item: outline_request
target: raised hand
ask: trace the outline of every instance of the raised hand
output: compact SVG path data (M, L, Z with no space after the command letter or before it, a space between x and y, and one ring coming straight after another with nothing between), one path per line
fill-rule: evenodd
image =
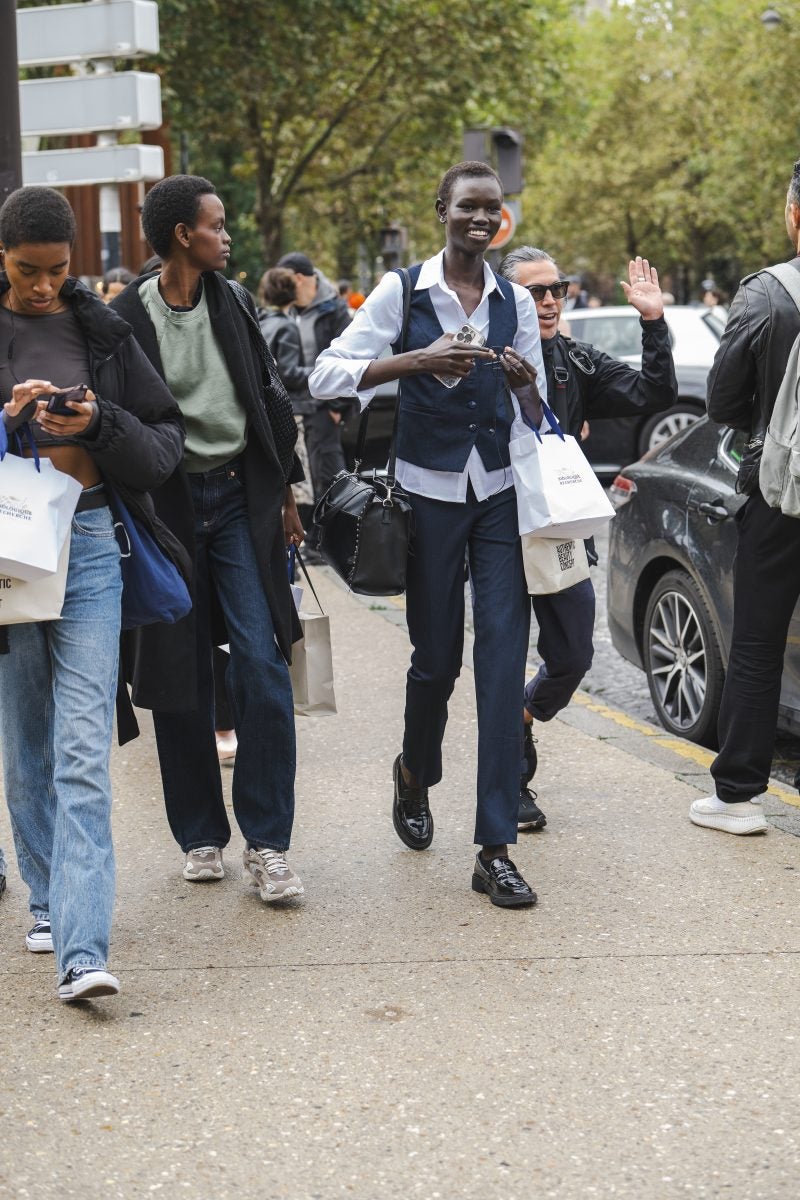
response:
M664 310L663 299L656 268L652 266L647 259L637 256L634 260L630 260L628 268L630 282L620 281L627 300L640 314L644 320L652 320L662 317Z

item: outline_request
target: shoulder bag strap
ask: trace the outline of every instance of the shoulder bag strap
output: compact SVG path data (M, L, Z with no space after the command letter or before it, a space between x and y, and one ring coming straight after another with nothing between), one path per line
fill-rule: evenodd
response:
M290 556L290 562L292 557L296 559L309 586L322 614L324 615L324 611L311 579L308 573L306 565L302 558L300 550L298 546L294 545L291 548L294 552L293 556Z
M405 268L398 268L395 273L400 276L403 294L403 312L400 336L398 340L400 354L406 351L411 298L411 281L409 271ZM396 482L395 476L396 458L395 446L400 406L400 388L398 380L398 391L394 416L387 473L387 486L394 489ZM361 415L355 454L354 472L357 472L364 456L366 441L369 411L368 405Z
M798 309L800 310L800 273L789 263L781 263L765 268L761 273L771 275L776 278L791 297Z

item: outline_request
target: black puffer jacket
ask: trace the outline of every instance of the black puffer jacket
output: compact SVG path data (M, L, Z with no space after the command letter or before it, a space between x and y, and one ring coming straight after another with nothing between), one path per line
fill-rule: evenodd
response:
M578 342L559 334L542 342L549 403L565 432L578 438L584 421L599 418L638 416L663 410L677 402L678 390L667 324L663 317L652 321L640 321L642 329L642 365L640 371L612 357L588 343Z
M759 272L743 280L732 303L727 322L708 380L707 410L712 420L750 434L750 445L740 468L738 490L749 494L757 485L761 449L791 348L800 330L800 312L791 297L774 276ZM800 272L800 256L792 259L792 266Z
M97 397L99 419L90 436L71 439L91 456L107 485L120 496L130 511L150 529L162 547L189 580L192 562L180 542L156 514L149 491L166 483L183 458L184 428L180 410L163 380L155 371L132 334L131 326L77 279L69 277L60 291L60 297L70 305L84 334L89 352L90 384ZM10 288L5 273L0 272L0 296Z

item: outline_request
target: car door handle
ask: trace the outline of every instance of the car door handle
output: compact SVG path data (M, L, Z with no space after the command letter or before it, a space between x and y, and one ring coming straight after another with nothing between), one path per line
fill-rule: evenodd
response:
M689 501L687 507L707 517L710 522L717 522L729 518L730 514L728 510L721 505L708 502Z

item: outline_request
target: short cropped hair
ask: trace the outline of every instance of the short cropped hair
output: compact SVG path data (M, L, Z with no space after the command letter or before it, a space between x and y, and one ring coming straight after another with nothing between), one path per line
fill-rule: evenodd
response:
M133 281L136 277L132 271L122 265L108 270L103 276L101 288L103 294L107 294L111 285L115 283L120 283L126 286Z
M794 163L793 171L789 187L789 202L800 206L800 159Z
M505 278L513 282L518 282L518 269L520 264L526 262L550 262L560 275L559 269L554 259L545 250L531 246L523 246L507 254L500 264L498 273Z
M67 243L72 247L76 237L76 224L74 214L66 198L59 192L48 187L33 185L20 188L10 194L0 209L0 241L9 248L24 244Z
M154 250L162 259L169 256L173 248L173 236L176 226L182 224L194 229L202 196L217 193L214 185L204 177L185 175L174 175L159 181L146 195L142 209L142 226L145 237Z
M266 271L260 282L259 289L259 297L264 304L272 307L281 308L293 302L296 298L297 290L293 271L287 268L275 267Z
M449 200L454 185L460 178L474 178L489 177L494 179L498 184L502 194L503 190L502 181L497 173L492 167L485 163L477 161L465 161L454 165L445 173L440 182L437 192L437 199L446 204Z

